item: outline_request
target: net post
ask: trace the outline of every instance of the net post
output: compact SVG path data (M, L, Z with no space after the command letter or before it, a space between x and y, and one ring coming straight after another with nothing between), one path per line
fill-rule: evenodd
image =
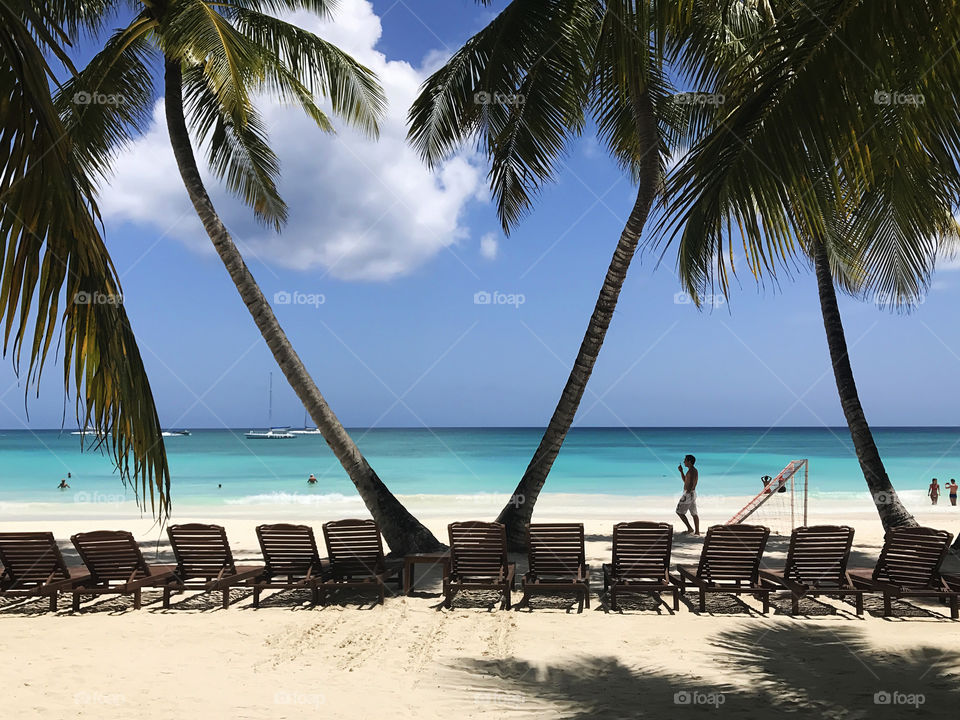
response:
M803 502L803 511L804 527L808 524L807 518L808 514L808 485L809 459L804 459L804 479Z

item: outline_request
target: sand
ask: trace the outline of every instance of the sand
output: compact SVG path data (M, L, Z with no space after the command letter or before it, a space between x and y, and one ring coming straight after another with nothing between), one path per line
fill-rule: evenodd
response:
M0 669L7 717L165 718L178 715L226 718L374 717L378 716L548 718L708 717L717 712L755 719L781 713L820 718L934 717L956 712L960 696L960 623L950 621L945 606L921 601L899 602L895 620L880 617L878 600L868 600L866 617L856 618L852 606L833 599L804 600L799 618L788 617L789 601L776 598L774 612L763 618L757 600L711 596L706 615L686 600L676 614L645 599L625 602L620 613L609 612L594 591L591 608L579 616L568 600L535 600L531 611L498 611L491 596L480 593L460 598L452 610L439 609L439 573L426 573L412 597L394 597L375 607L363 596L347 595L326 607L311 608L304 593L267 594L263 608L252 610L249 592L237 590L230 610L219 609L219 597L195 593L176 596L172 609L161 610L158 593L146 593L144 609L134 611L129 599L108 597L86 603L80 613L47 613L43 602L0 604ZM617 520L669 518L671 499L544 495L538 508L538 521L584 521L588 537L587 552L598 590L600 564L609 558L611 525ZM69 512L40 506L0 508L2 530L52 529L67 549L70 534L95 528L134 530L150 560L171 559L162 531L126 507L103 504ZM342 505L231 506L216 513L180 507L174 520L224 523L238 558L257 558L254 526L260 522L299 521L318 527L326 520L363 513L355 500L347 498ZM871 566L883 539L873 508L860 502L855 509L811 503L810 524L844 522L857 528L852 564ZM494 515L499 497L405 498L406 503L441 538L451 519L486 519ZM921 523L954 531L960 526L960 507L912 507ZM729 518L730 502L703 500L703 526ZM674 551L676 562L696 562L701 541L678 536ZM774 568L786 553L786 538L774 537L766 554Z

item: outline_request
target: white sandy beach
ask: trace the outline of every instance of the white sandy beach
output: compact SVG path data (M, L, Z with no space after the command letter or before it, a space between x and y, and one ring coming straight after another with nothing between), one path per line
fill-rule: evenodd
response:
M670 518L671 499L543 495L535 518L540 521L584 521L594 580L591 608L579 616L565 599L533 601L533 611L495 611L491 597L479 594L459 598L453 610L439 610L439 573L424 576L413 596L388 598L384 606L374 606L362 596L345 596L326 607L311 608L297 592L267 595L263 608L253 611L248 591L237 590L230 610L219 609L218 597L190 593L176 597L172 609L163 612L156 592L146 593L144 609L134 612L129 599L108 596L86 604L80 613L46 613L44 601L0 607L0 671L8 717L160 718L178 714L219 718L369 717L391 715L421 717L659 717L707 715L717 707L753 719L784 712L803 717L938 717L960 702L960 623L950 622L947 607L922 601L898 602L899 618L882 619L878 600L868 600L865 618L857 619L852 606L833 599L804 600L796 620L783 613L790 603L779 598L769 618L760 616L758 600L711 596L706 615L695 613L687 601L676 615L646 599L624 602L621 613L608 612L598 597L600 564L609 559L611 526L618 520ZM149 560L170 561L165 532L127 508L101 503L67 514L43 516L50 508L0 507L3 530L52 529L67 552L71 533L96 529L129 529L137 535ZM178 507L173 521L218 522L225 525L237 558L258 559L254 528L260 522L303 521L318 530L325 520L364 515L358 501L346 498L332 505L285 504L232 506L211 517ZM860 502L854 511L811 503L809 524L847 523L857 528L851 565L872 566L883 537L874 509ZM410 497L403 500L442 539L451 519L490 519L499 507L499 496L462 498ZM953 531L960 527L960 508L911 505L919 522ZM728 519L735 502L703 500L702 526ZM700 539L680 537L674 543L674 562L696 562ZM784 559L786 538L773 537L765 557L773 568Z

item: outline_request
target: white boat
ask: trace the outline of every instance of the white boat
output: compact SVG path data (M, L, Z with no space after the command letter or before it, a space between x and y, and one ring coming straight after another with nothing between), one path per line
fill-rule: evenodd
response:
M191 432L187 430L182 430L178 431L163 431L162 434L163 437L183 437L190 436Z
M248 439L264 439L268 440L281 439L293 439L297 436L290 432L288 427L271 427L267 430L250 430L244 435ZM269 377L269 394L268 417L268 422L272 423L272 371Z
M315 427L311 428L307 426L307 418L308 416L305 410L304 415L304 427L300 429L290 430L289 432L295 435L322 435L321 431Z
M247 432L244 436L248 439L292 439L297 436L285 428L272 428L265 431L258 431L252 430Z

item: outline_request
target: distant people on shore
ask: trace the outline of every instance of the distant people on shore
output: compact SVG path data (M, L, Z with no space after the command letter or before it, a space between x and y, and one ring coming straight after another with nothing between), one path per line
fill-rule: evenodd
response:
M951 478L949 482L944 485L948 491L951 506L957 506L957 501L958 485L955 479Z
M698 482L698 470L694 467L696 459L693 455L689 454L684 457L683 464L677 466L683 482L683 492L676 508L676 512L687 528L686 533L700 536L699 525L699 518L696 503L696 489ZM690 512L694 524L692 528L686 517L686 512ZM685 474L684 467L688 468Z
M62 490L69 489L70 485L67 483L66 479L61 479L61 480L58 486L58 489Z
M307 480L308 485L314 485L317 483L317 479L314 474L310 474L309 478Z
M937 505L939 497L940 492L939 483L937 478L933 478L928 489L928 495L931 499L932 505Z

